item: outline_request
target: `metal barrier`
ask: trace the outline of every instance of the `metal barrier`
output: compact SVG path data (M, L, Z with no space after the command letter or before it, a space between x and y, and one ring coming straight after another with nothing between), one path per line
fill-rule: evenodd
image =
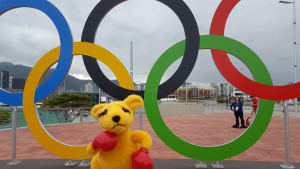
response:
M294 169L295 167L291 164L290 159L290 144L289 127L289 115L287 103L288 102L284 101L284 110L283 108L284 118L285 134L285 153L286 159L285 163L281 164L280 166L285 169Z
M16 157L16 138L17 122L17 107L14 107L12 114L12 142L13 140L12 147L12 157L11 161L7 164L10 165L17 165L21 163L21 161L17 160Z

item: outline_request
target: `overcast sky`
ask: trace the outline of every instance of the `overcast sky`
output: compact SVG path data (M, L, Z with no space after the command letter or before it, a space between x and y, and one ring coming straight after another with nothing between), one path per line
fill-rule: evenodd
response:
M145 81L152 66L162 53L177 42L185 39L183 28L178 18L170 9L160 2L153 0L129 0L114 8L109 12L100 25L97 34L95 43L107 49L117 56L129 70L130 41L134 42L134 81ZM259 57L263 60L269 71L275 84L285 84L294 80L293 65L294 60L293 55L292 8L292 4L279 4L277 0L243 0L236 7L230 15L227 25L225 35L243 43L257 53ZM36 10L28 8L18 8L5 13L0 18L0 62L5 61L28 66L32 66L36 63L38 59L50 50L60 45L58 34L56 28L48 17L42 13ZM73 36L74 41L80 41L83 27L88 16L99 0L49 0L62 12L70 26ZM225 81L217 69L213 61L209 50L201 50L195 67L188 80L202 83L219 82ZM215 11L221 0L184 0L188 5L194 14L198 24L200 35L209 34L210 24ZM83 64L82 56L75 56L73 62L70 72L74 76L85 79L90 79ZM246 67L234 57L230 57L236 67L247 76L251 77ZM169 68L164 77L165 80L173 74L178 66L179 60ZM112 78L114 77L110 70L100 63L106 75ZM298 79L300 79L300 70L298 69Z

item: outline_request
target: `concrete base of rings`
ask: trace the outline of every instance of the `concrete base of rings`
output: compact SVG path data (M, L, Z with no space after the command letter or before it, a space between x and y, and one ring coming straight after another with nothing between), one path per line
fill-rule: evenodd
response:
M64 159L41 159L43 160L37 159L33 159L35 160L21 160L22 162L21 164L14 166L9 166L7 165L9 161L6 160L0 161L0 168L3 169L67 169L71 168L63 165L68 161ZM225 160L227 161L222 161L223 166L224 164L225 169L258 169L282 169L280 166L281 162L261 162L241 161L237 161ZM154 169L195 169L195 163L197 162L196 160L192 160L184 159L180 160L176 159L177 160L167 159L155 159L154 161L155 165ZM90 167L87 167L73 166L72 169L87 169ZM293 164L296 168L300 168L300 163L293 163ZM210 164L212 163L207 163L208 168L212 168Z

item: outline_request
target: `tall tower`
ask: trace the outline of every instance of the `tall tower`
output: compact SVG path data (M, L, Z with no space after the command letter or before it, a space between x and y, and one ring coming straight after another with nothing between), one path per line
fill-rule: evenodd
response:
M130 45L130 75L132 79L133 82L133 43L131 40Z

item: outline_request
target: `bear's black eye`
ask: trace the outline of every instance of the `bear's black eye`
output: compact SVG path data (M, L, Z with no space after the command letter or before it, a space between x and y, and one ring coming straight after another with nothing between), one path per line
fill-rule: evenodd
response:
M128 109L124 108L122 108L124 112L131 114L130 113L130 111Z
M98 117L101 118L99 117L103 116L107 114L107 110L106 109L101 113L100 113Z

